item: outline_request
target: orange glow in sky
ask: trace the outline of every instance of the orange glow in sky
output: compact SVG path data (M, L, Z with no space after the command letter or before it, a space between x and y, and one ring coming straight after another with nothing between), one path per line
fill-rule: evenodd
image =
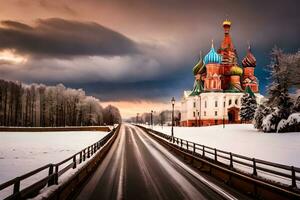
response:
M134 117L138 114L136 113L143 114L141 113L151 112L151 110L152 110L157 113L164 110L172 110L171 103L165 102L144 101L112 101L110 102L101 102L101 105L105 107L106 106L110 104L115 106L118 107L122 115L122 118L126 119L130 117ZM175 109L179 109L180 102L177 102L175 105Z

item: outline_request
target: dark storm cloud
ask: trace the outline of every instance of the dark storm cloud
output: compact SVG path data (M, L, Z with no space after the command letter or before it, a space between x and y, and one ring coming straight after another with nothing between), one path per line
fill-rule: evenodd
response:
M68 20L57 18L53 18L49 19L38 19L34 27L17 21L2 21L0 29L0 48L5 49L15 49L21 53L35 55L54 57L77 56L83 56L87 55L91 56L96 55L105 56L126 55L135 54L139 52L137 44L127 37L117 32L93 22L81 22Z
M71 21L60 19L38 21L36 25L21 24L18 20L5 22L0 30L0 48L4 44L29 54L60 57L73 56L73 60L55 59L50 59L42 61L34 58L19 68L1 66L0 75L30 82L54 81L63 82L71 86L82 88L104 100L155 99L164 98L168 99L172 95L179 97L183 90L192 89L194 78L191 72L193 65L197 59L200 50L205 54L209 51L211 38L215 40L215 47L218 48L223 37L222 22L227 15L232 22L231 37L241 59L245 56L248 40L251 44L253 52L257 59L256 74L260 82L260 88L263 94L268 83L266 67L270 62L270 51L276 45L282 48L287 52L296 52L300 46L300 29L299 0L212 0L153 0L149 1L137 0L91 0L79 1L57 0L41 0L37 1L17 0L23 4L19 6L12 5L10 10L3 6L17 1L8 1L1 3L0 16L4 13L13 14L17 17L7 19L19 19L19 15L29 21L38 18L49 18L55 16L74 19ZM135 41L143 42L158 47L154 50L142 48ZM98 55L98 58L82 58L76 55ZM98 23L85 23L76 21L86 21L87 19ZM120 55L107 59L102 55Z
M165 79L146 81L140 81L128 83L128 82L111 83L105 82L100 82L84 83L82 84L78 83L74 83L68 84L68 86L78 88L86 88L86 92L101 99L103 101L111 101L116 100L116 95L118 95L118 100L123 101L130 101L138 99L157 100L169 100L169 97L175 94L176 98L178 99L182 92L182 88L186 86L185 84L186 80L183 79L179 80L173 77L169 77L171 78ZM191 84L187 85L191 87Z

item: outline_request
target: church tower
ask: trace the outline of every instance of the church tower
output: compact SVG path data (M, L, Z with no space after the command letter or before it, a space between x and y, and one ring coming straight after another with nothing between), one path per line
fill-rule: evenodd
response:
M230 81L231 71L230 73L231 68L237 64L237 55L230 35L231 21L227 20L226 19L223 23L224 35L223 41L222 41L220 49L219 48L218 52L222 57L220 72L223 76L222 77L222 89L225 90L229 89L230 85Z
M213 40L212 43L211 49L208 54L204 57L204 61L206 68L206 77L204 83L204 90L207 91L220 91L222 90L221 86L221 82L220 65L222 58L215 50L213 44Z
M246 89L247 87L248 86L252 91L256 93L259 92L259 86L258 81L254 74L254 72L256 65L256 59L253 54L252 54L250 45L249 44L247 53L245 57L242 61L242 65L244 69L244 72L242 84L243 88Z

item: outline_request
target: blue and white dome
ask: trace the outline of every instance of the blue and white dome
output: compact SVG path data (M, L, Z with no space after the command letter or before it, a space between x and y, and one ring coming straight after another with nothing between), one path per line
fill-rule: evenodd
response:
M220 56L215 50L213 44L212 45L211 50L209 52L204 58L204 63L207 64L213 63L220 64L222 60L221 54Z

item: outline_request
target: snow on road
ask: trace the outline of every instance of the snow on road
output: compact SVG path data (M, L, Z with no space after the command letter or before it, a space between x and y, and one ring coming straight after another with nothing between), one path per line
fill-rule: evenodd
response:
M226 125L224 129L222 125L206 127L174 127L174 136L183 139L215 148L239 154L278 163L300 167L300 133L265 133L259 132L250 124L234 124L230 125ZM169 134L171 133L171 127L154 126L155 130Z
M104 137L109 132L89 131L69 131L65 132L0 132L0 184L30 171L40 167L49 163L55 163L63 160L67 158ZM33 178L37 180L37 177ZM26 184L30 181L29 179Z

